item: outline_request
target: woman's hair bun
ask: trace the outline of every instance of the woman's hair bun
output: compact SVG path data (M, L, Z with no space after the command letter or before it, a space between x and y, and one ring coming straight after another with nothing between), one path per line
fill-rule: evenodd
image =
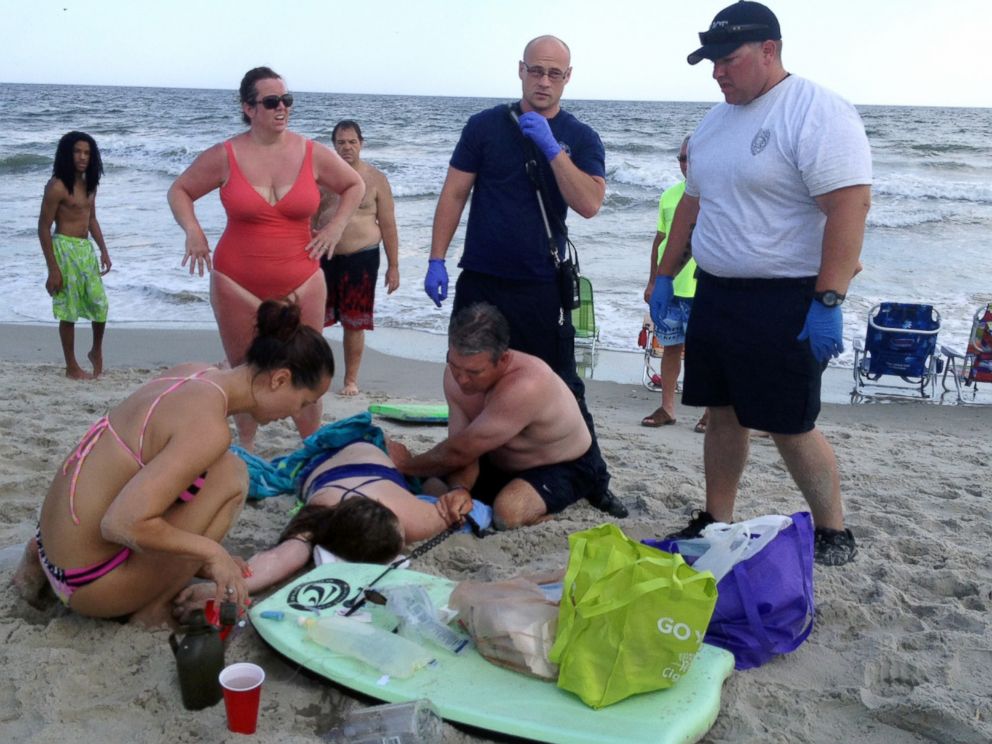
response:
M286 343L299 329L302 324L302 312L300 306L288 301L266 300L260 306L257 313L257 337L262 338L273 338Z
M258 308L256 318L256 335L246 353L245 360L261 372L284 368L291 370L294 386L314 388L324 375L334 377L334 360L330 347L321 332L303 324L301 306L287 300L265 300Z

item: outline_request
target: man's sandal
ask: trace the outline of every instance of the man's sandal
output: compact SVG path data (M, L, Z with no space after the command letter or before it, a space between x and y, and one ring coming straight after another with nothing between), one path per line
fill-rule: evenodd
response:
M663 408L659 407L653 413L641 420L641 425L646 427L655 428L667 425L672 425L676 423L676 418L668 414Z

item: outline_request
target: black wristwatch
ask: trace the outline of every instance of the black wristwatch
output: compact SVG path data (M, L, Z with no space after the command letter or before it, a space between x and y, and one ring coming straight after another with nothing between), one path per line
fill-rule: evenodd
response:
M813 296L814 299L826 307L830 308L838 306L844 302L846 295L840 293L833 290L826 290L821 292L815 292Z

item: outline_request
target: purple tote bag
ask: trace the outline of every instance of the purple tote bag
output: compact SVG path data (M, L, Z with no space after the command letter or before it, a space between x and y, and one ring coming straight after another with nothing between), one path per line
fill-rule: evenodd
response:
M798 512L791 516L792 524L782 530L756 554L736 564L718 584L718 599L704 641L734 653L736 669L741 670L760 666L775 656L793 651L803 643L812 630L815 612L813 586L813 523L809 512ZM673 553L682 553L690 565L702 554L700 546L705 540L697 538L692 540L644 540L645 544Z

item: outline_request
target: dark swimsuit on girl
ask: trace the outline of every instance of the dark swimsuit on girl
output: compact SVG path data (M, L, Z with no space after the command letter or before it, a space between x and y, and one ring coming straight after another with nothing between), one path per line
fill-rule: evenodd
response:
M325 488L336 488L343 491L341 501L353 495L366 496L361 490L364 486L385 480L393 483L405 489L410 489L405 477L394 467L375 463L350 463L331 468L314 477L312 481L300 495L301 502L307 504L317 490ZM304 484L314 470L339 452L341 448L326 450L312 460L301 475L300 483ZM354 487L348 487L334 482L344 478L367 477L365 481Z

